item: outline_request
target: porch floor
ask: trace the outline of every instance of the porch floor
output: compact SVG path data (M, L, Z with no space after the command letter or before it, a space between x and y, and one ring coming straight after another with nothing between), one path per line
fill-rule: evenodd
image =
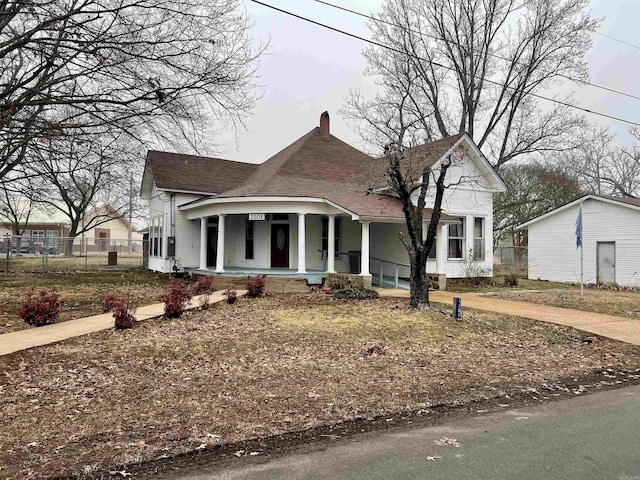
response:
M255 275L264 274L270 276L276 276L285 278L311 279L320 278L324 278L328 275L326 271L308 269L306 273L302 274L297 273L297 269L285 269L287 268L270 269L231 267L226 267L224 273L216 273L214 270L215 266L210 269L205 270L199 269L184 269L187 271L195 274L206 275L211 275L231 277L243 277L249 275Z

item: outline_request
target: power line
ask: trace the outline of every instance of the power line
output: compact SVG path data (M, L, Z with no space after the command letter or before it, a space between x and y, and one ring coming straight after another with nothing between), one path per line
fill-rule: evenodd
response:
M557 76L576 83L580 85L590 86L596 88L612 93L617 94L638 100L640 100L640 96L625 92L620 91L609 87L582 80L560 73L558 73L543 69L538 69L545 74L553 74ZM394 27L398 26L392 22L379 18L351 9L322 0L311 0L318 3L368 19L376 22L385 24ZM440 40L440 38L434 35L430 35L426 33L416 31L409 28L399 27L409 32L423 35L436 40ZM510 59L494 53L488 52L486 54L504 61L511 61ZM458 42L448 41L454 45L461 46ZM513 62L519 65L524 66L522 62ZM626 44L636 48L640 48L630 44ZM605 34L600 35L612 38ZM614 39L623 43L627 43L620 40Z
M595 31L594 33L620 43L638 50L640 50L640 46L633 44L628 42L609 35L601 32Z
M249 0L255 3L279 12L344 35L400 54L412 57L418 60L426 62L444 69L453 70L453 68L430 60L427 60L392 47L331 26L317 21L271 5L258 0ZM563 106L571 108L602 117L640 127L640 123L618 117L600 112L591 110L558 100L529 92L525 94ZM484 81L507 89L516 90L512 87L509 87L498 82L485 78Z

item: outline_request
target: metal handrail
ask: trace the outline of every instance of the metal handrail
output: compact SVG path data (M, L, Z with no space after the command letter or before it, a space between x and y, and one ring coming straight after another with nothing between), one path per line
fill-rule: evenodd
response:
M395 288L398 288L399 284L399 267L409 267L411 265L398 262L395 262L375 257L370 257L370 260L374 260L380 262L380 267L379 286L383 286L384 280L384 264L387 263L395 267Z

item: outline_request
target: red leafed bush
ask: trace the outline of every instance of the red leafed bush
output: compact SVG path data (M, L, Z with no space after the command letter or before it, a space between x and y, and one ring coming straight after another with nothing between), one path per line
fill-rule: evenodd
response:
M19 316L28 324L36 326L41 326L54 323L58 320L59 313L63 303L55 289L50 292L42 290L37 296L32 289L27 295L26 299L19 310Z
M102 309L104 313L111 312L109 311L114 311L118 304L123 303L123 299L115 294L113 293L109 293L104 296L102 304Z
M223 293L223 295L227 304L232 304L236 303L237 298L237 294L236 290L231 287L228 287Z
M262 296L264 294L266 278L267 275L261 274L254 276L249 276L246 287L248 296L254 298Z
M192 287L192 291L194 295L201 294L211 293L213 290L212 284L214 279L210 276L204 275L199 276L197 281Z
M172 279L167 291L162 295L161 299L165 304L164 312L166 317L179 317L186 309L191 299L191 295L188 286L183 281L176 279Z
M114 326L117 329L126 329L135 327L136 321L135 312L136 308L128 298L126 302L121 299L114 304L113 308Z

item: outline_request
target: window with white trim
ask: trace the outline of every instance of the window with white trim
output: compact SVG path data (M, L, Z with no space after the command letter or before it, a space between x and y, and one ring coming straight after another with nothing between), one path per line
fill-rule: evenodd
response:
M163 223L163 216L156 216L151 219L151 225L149 229L149 255L155 257L162 257L163 255L162 245Z
M473 256L474 260L485 260L485 219L480 217L474 217L474 235Z
M460 222L458 223L448 225L448 259L456 260L463 259L466 246L465 245L465 217L459 217L455 219Z
M44 242L45 232L44 230L33 230L32 233L32 241L38 243L42 243Z
M334 221L335 229L335 240L334 247L335 245L334 254L335 258L339 257L341 234L341 220L339 217L335 217ZM328 252L328 217L322 217L321 240L321 250Z
M432 260L435 259L436 259L436 249L437 241L436 237L434 237L432 246L428 254L428 259Z

